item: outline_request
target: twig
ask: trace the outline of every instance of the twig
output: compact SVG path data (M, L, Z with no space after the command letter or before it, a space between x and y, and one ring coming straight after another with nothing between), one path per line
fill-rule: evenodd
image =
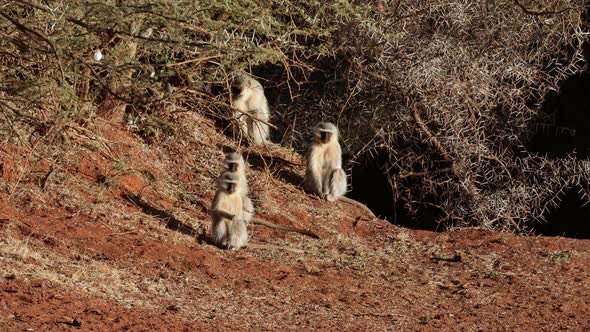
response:
M571 7L568 7L558 11L541 11L543 10L538 11L529 9L525 6L518 0L513 0L515 4L523 10L526 14L538 16L552 15L559 14L572 9Z
M185 89L184 91L206 97L206 98L210 99L211 102L217 105L229 108L230 110L238 112L251 118L259 122L263 123L276 130L278 130L278 127L268 122L258 118L247 112L241 110L230 105L226 103L215 100L214 97L213 97L206 93L197 90L191 89Z
M217 54L210 56L206 57L198 58L193 59L175 63L167 64L164 66L168 67L172 67L179 66L195 62L203 62L211 59L223 57L223 55L221 54Z
M427 126L419 114L416 106L413 106L412 111L415 120L425 135L429 138L431 142L439 151L447 161L453 161L450 155L440 141L434 135Z
M452 171L452 168L448 167L447 168L418 172L410 172L398 176L399 179L403 179L409 177L417 177L429 175L434 174L442 173L450 171Z

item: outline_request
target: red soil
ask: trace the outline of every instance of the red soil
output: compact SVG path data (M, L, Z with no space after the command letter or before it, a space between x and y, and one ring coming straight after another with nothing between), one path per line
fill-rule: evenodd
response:
M196 330L200 329L241 330L542 330L590 330L590 241L561 238L521 237L510 234L470 230L444 233L404 230L381 220L366 221L361 210L347 204L316 201L290 186L268 178L261 169L253 166L251 176L256 204L261 207L259 216L280 224L309 228L323 237L319 240L250 225L252 242L266 242L304 249L305 255L273 250L223 251L207 243L206 229L210 223L205 211L213 195L213 175L206 179L204 147L191 144L185 154L167 153L179 147L165 145L145 151L139 139L121 129L106 127L104 133L119 159L108 158L104 150L80 153L77 159L63 165L70 177L49 179L44 187L38 183L52 167L48 163L24 163L20 158L27 150L3 147L1 180L6 184L0 196L0 290L0 330ZM174 181L162 182L165 175L177 179L194 193L189 199L184 189L168 189ZM125 194L138 195L148 208L129 199ZM163 170L155 161L175 166ZM124 159L126 166L112 166Z

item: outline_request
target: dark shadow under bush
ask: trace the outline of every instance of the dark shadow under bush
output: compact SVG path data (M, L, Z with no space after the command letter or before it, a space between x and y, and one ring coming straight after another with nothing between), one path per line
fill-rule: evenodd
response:
M537 118L528 126L529 138L526 146L528 151L555 158L565 157L567 154L574 153L578 159L587 158L590 154L590 131L588 127L590 120L590 73L585 72L567 79L560 85L559 92L552 91L548 94Z
M547 213L544 220L539 220L533 224L533 230L536 235L549 236L559 236L583 239L590 239L590 205L585 202L582 196L579 192L579 188L569 188L561 199L561 204Z

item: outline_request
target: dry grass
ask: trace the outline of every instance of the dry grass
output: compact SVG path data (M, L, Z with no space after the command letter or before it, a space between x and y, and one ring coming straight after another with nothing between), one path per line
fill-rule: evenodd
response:
M9 228L4 228L2 236L2 248L0 254L5 275L11 275L21 280L45 280L71 289L82 290L96 296L111 298L120 301L126 305L133 304L145 305L143 292L136 287L141 284L142 276L128 269L120 269L107 263L95 260L88 256L81 254L74 260L49 251L42 250L39 241L31 238L24 238Z

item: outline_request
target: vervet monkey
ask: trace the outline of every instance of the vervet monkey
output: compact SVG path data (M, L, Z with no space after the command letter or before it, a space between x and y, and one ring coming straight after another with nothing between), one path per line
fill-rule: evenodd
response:
M244 220L244 197L238 190L240 179L238 175L233 173L224 173L220 178L218 184L218 189L215 196L212 207L212 234L213 242L222 247L226 247L230 249L239 249L248 245L247 223Z
M237 188L240 180L238 174L226 172L220 177L218 189L211 209L213 218L212 231L213 242L219 246L228 248L234 250L248 246L255 249L281 249L297 253L304 253L304 251L297 249L288 247L265 244L248 244L247 224L244 220L243 202L244 198L248 199L247 195L240 194Z
M250 198L248 196L248 185L245 173L245 163L244 159L240 153L232 152L225 155L224 166L226 172L234 173L239 177L240 181L237 186L237 190L243 197L244 221L253 223L254 224L262 225L271 228L291 232L295 232L315 238L319 238L320 237L310 231L282 225L278 225L268 221L257 218L253 218L254 208Z
M340 145L338 141L339 136L338 129L334 124L327 122L323 122L318 125L314 132L314 137L308 149L306 161L307 165L304 182L304 186L305 190L329 201L341 200L358 206L370 213L372 217L375 217L371 210L361 203L344 196L347 190L347 178L342 166L342 153Z
M270 143L269 138L270 129L268 124L270 116L270 112L267 100L265 96L263 87L257 80L247 75L242 74L234 78L231 87L231 105L245 114L235 111L234 116L242 134L247 137L250 143L254 145L266 144Z
M226 154L223 164L225 171L237 174L240 178L240 182L238 190L244 195L248 195L248 185L245 173L246 173L245 166L245 161L242 154L235 152L231 152Z
M309 147L307 157L307 166L304 183L305 189L329 201L334 201L346 193L347 185L346 175L342 169L342 153L340 145L338 141L338 129L334 124L327 122L322 122L315 130L313 140Z
M247 224L251 220L254 213L254 208L251 200L248 195L249 190L248 188L248 184L245 173L245 162L243 156L239 153L235 152L231 152L226 154L224 161L224 166L225 172L236 174L239 178L239 182L236 189L241 196L242 194L243 200L244 220Z

